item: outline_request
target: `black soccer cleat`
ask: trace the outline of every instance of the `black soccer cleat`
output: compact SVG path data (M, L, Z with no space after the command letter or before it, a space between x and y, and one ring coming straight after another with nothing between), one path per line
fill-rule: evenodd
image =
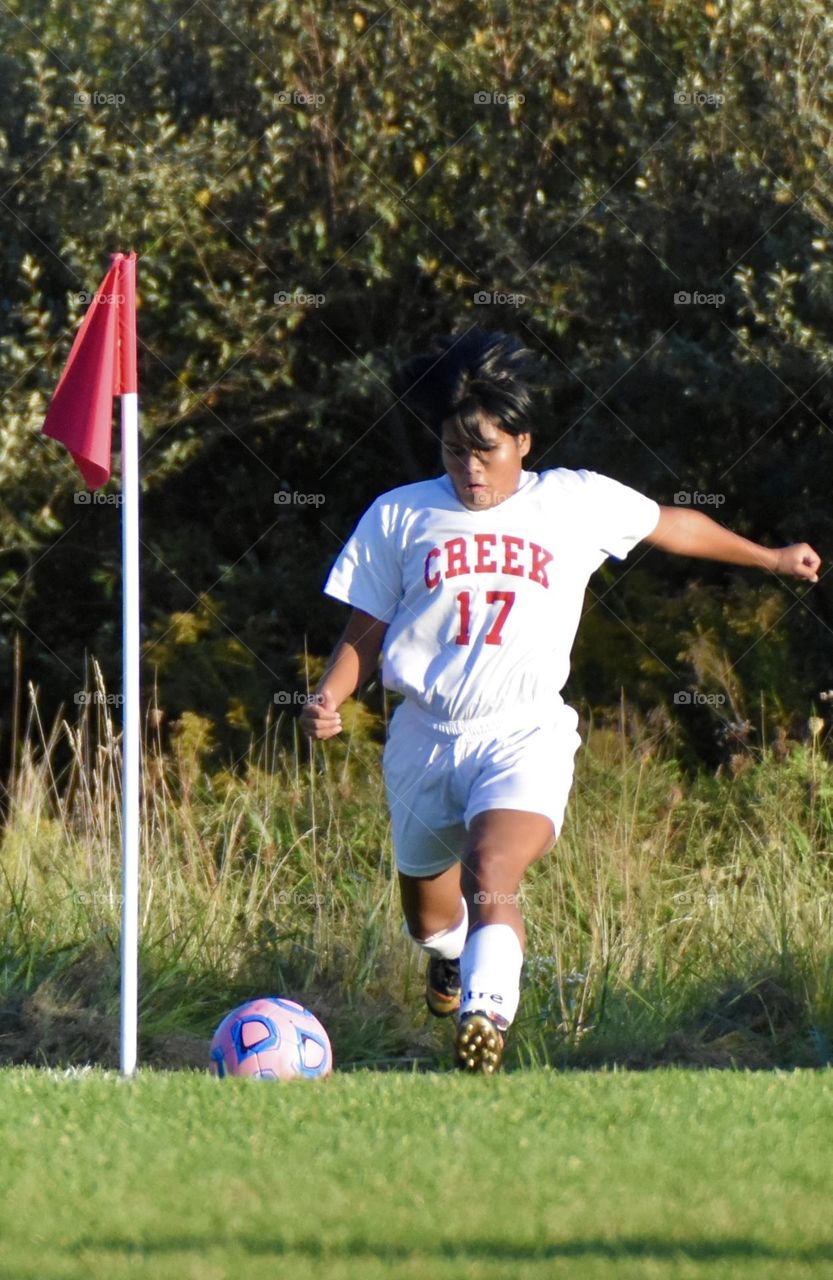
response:
M425 998L429 1010L435 1017L447 1017L456 1012L460 1006L461 996L460 965L459 959L449 960L433 956L429 960L427 969Z
M483 1011L468 1011L460 1015L457 1031L455 1047L457 1066L467 1072L483 1074L494 1074L500 1066L503 1056L505 1041L505 1030L498 1026L498 1022Z

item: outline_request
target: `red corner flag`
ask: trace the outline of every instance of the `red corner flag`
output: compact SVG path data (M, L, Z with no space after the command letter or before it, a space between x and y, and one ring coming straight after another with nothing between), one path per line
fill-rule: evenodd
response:
M136 254L111 254L111 267L95 296L76 335L67 363L52 399L42 431L65 445L78 465L88 489L93 490L105 484L110 476L113 396L137 391L135 290Z

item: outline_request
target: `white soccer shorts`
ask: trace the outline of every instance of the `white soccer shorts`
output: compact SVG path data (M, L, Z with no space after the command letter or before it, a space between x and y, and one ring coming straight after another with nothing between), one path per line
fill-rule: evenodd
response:
M574 755L582 742L576 730L578 716L573 708L562 704L555 724L535 725L536 712L461 722L438 722L408 699L397 708L392 718L382 763L391 818L395 861L399 871L418 878L444 871L463 856L468 827L477 814L493 809L513 809L545 814L559 836L573 778Z

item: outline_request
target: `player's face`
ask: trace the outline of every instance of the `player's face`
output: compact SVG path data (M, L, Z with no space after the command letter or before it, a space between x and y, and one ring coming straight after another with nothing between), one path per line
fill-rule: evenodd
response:
M490 447L481 451L472 451L448 424L444 424L441 431L443 464L461 503L470 510L489 508L498 504L516 492L522 469L522 460L530 450L531 434L525 433L515 436L501 429L494 420L484 418L480 425L480 434Z

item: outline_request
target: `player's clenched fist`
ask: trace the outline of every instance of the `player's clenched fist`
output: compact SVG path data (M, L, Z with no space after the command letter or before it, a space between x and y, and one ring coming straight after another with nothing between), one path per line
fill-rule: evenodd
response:
M779 549L777 553L777 562L776 573L787 574L808 580L814 583L818 581L817 572L822 561L819 556L806 542Z
M331 693L325 691L306 704L299 718L302 730L310 739L323 740L336 736L342 729L342 723L335 699Z

